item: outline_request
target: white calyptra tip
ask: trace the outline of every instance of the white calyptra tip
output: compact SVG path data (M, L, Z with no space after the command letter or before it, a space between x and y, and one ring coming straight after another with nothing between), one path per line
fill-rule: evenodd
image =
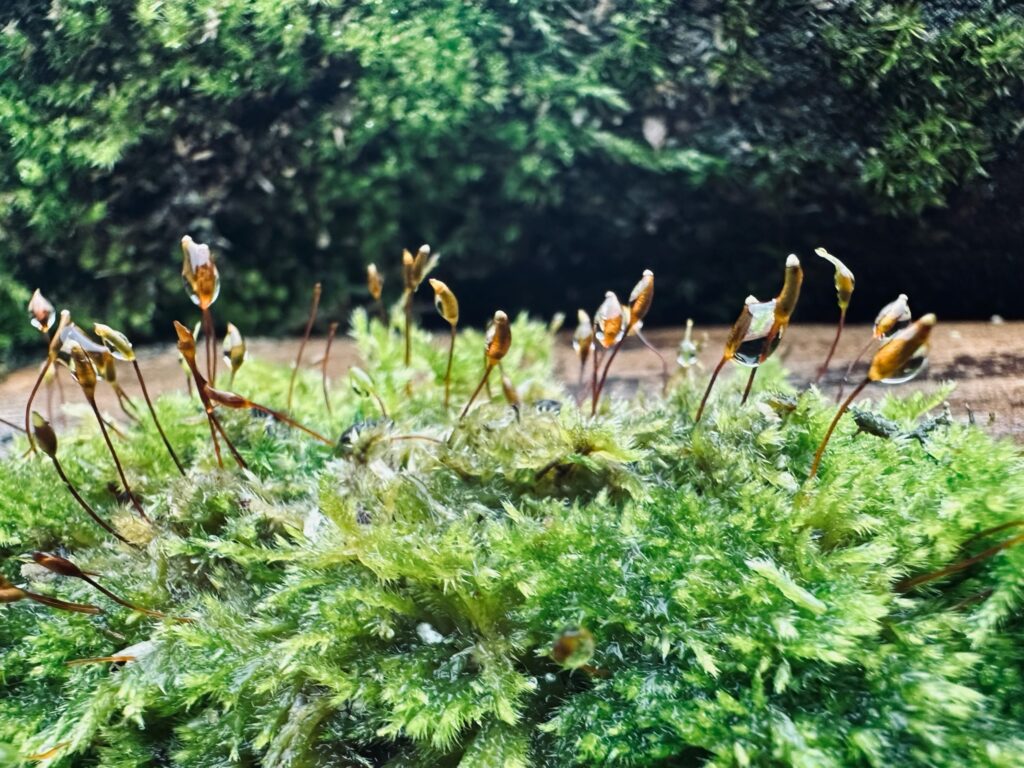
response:
M508 320L507 314L503 311L499 310L494 313L494 322L498 323L499 322L507 322Z
M791 254L787 257L786 264L786 268L792 268L800 266L800 262L798 258L795 254Z
M905 294L901 293L898 297L898 301L907 302L908 298L907 294Z
M936 315L933 313L929 313L919 319L919 324L926 326L934 326L937 321Z

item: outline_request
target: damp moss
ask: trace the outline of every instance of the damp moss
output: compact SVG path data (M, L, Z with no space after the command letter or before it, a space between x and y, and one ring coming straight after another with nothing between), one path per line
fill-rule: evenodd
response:
M964 560L1022 532L1024 469L1019 451L963 424L937 422L911 436L947 393L891 397L861 407L888 420L888 437L857 434L853 417L843 419L814 482L804 480L834 407L814 391L796 393L775 364L767 363L749 403L738 406L744 376L731 377L717 389L699 426L692 421L704 381L675 380L667 397L610 398L592 420L554 376L550 334L544 326L518 317L504 368L523 400L519 421L500 393L456 420L484 364L482 334L463 330L455 346L451 410L442 408L447 341L414 331L412 368L405 368L400 313L390 330L356 312L352 326L365 371L332 383L333 417L324 408L318 372L299 375L293 415L324 434L348 436L336 452L272 420L238 411L222 418L251 469L217 469L202 411L184 393L159 398L156 409L189 472L180 478L154 429L144 421L116 444L155 530L140 522L105 487L115 476L93 422L60 434L60 458L85 497L143 550L130 550L96 528L60 486L46 457L22 458L16 445L0 470L0 571L13 582L68 600L102 605L103 616L64 614L23 602L0 607L0 758L6 765L60 745L50 765L116 768L151 766L464 766L1020 765L1024 760L1023 547L1010 547L950 575L906 590L908 579ZM49 577L15 559L34 549L59 551L131 601L193 622L155 621L113 605L78 581ZM284 404L291 371L250 361L239 371L234 388L260 402ZM563 667L551 652L566 630L586 630L594 649ZM137 659L126 666L65 664L126 650ZM365 395L368 379L387 412Z

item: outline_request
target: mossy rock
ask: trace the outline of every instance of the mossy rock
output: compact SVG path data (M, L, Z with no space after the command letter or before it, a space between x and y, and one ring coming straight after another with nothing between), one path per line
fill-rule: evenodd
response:
M251 469L217 469L199 404L182 394L161 397L157 409L189 471L180 478L151 425L134 426L116 445L155 528L140 523L104 489L113 473L104 446L89 422L61 436L60 457L85 496L143 549L135 551L102 534L64 492L45 458L7 457L0 473L0 545L5 576L38 592L106 609L100 617L61 613L25 601L0 607L0 758L7 765L54 748L51 766L153 766L472 766L1021 765L1024 761L1024 645L1021 641L1024 547L1007 547L955 572L911 587L911 580L1014 540L1024 508L1024 466L1017 450L959 422L936 425L910 437L946 393L886 398L871 408L891 425L887 436L857 434L853 417L843 418L815 481L807 481L809 462L835 408L814 391L794 393L778 367L767 365L749 404L739 406L740 377L721 385L699 426L692 420L703 381L675 380L667 396L607 401L595 419L555 382L548 330L520 317L505 367L522 396L521 420L499 399L479 405L460 423L440 406L446 347L417 332L412 369L402 366L402 337L357 313L352 329L389 418L360 431L343 452L333 451L275 422L238 411L223 419ZM379 417L374 401L335 381L332 418L325 413L317 374L300 376L294 416L330 435ZM34 549L63 553L124 598L190 621L155 620L113 604L79 580L49 578L13 558ZM234 387L263 403L284 403L290 372L249 362ZM467 331L457 342L452 404L463 404L480 375L482 336ZM136 661L67 666L67 662L126 650ZM569 636L588 640L569 656L551 651ZM530 405L544 398L562 401L558 413Z

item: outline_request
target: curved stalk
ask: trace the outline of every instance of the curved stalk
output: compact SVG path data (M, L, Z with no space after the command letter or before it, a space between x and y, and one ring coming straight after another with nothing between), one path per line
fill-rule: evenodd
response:
M488 380L492 370L495 367L493 363L488 362L483 376L460 415L460 421L465 417L472 404Z
M816 476L824 451L840 419L849 407L853 401L870 382L870 379L865 378L853 391L845 401L840 406L816 452L808 478L810 480Z
M592 398L592 403L591 416L596 415L596 411L599 400L612 363L623 344L628 334L628 328L616 343L612 350L604 367L600 380L596 385Z
M166 618L166 614L139 606L121 598L88 576L83 573L80 578L94 588L113 601L122 606L154 618Z
M131 488L119 459L111 441L104 421L95 401L94 397L86 393L86 397L100 425L101 432L114 461L116 468L126 492L136 510L145 521L152 522L145 512Z
M746 402L746 398L751 397L751 390L754 389L754 380L758 373L757 367L751 369L751 375L746 381L746 385L743 389L743 395L739 402L740 406Z
M853 361L848 366L839 385L836 397L836 403L839 403L842 398L845 387L851 373L856 366L870 349L872 344L876 342L876 338L872 338L864 346Z
M317 282L314 286L312 296L312 301L309 315L302 339L298 351L290 380L286 406L289 411L292 407L293 392L296 379L301 362L305 347L308 342L317 313L321 294L321 283Z
M186 474L182 464L177 456L166 435L159 421L143 378L140 367L137 360L133 359L132 364L144 398L159 434L166 448L178 470L183 477Z
M270 416L275 419L304 432L318 440L330 446L335 446L332 441L300 423L284 413L254 402L238 394L215 389L207 384L204 389L208 401L226 407L234 409L254 409Z
M119 533L109 524L99 516L77 491L64 471L58 459L53 455L52 461L57 472L60 478L76 501L99 526L116 538L127 545L137 548L139 548Z
M328 365L331 348L338 326L338 322L332 322L329 327L325 350L322 362L322 384L325 406L329 416L333 416L329 394L328 381Z
M0 423L16 431L25 432L24 428L5 419L0 418Z
M207 376L210 381L216 381L216 355L214 333L214 324L211 310L207 307L202 310L203 329L203 333L205 337L205 346L207 362Z
M446 411L449 407L450 393L451 373L453 364L454 348L456 340L456 326L452 323L448 358L445 376L445 386L444 407Z
M46 373L53 361L53 357L49 355L47 359L44 363L30 393L26 406L24 431L28 438L30 453L34 453L36 449L35 443L31 431L31 410L34 399L42 383Z
M93 615L97 615L103 613L103 609L90 605L73 603L54 598L25 590L21 590L28 599L53 608L73 612Z
M635 334L644 346L658 357L661 363L662 368L663 394L667 391L668 383L670 376L668 362L660 352L646 337L638 328Z
M722 368L729 358L725 356L723 356L713 371L711 378L700 403L695 419L695 424L700 422L707 402L715 382Z
M932 572L898 582L894 587L897 592L904 593L922 584L956 573L993 556L1006 549L1024 543L1024 534L1021 534L991 547L978 554Z
M844 327L845 321L846 309L842 307L836 333L836 334L826 358L819 370L815 379L816 385L820 380L827 371L831 360L835 352Z
M404 305L405 324L404 328L405 344L404 363L407 368L411 362L411 333L412 305L413 293L407 290L405 294Z

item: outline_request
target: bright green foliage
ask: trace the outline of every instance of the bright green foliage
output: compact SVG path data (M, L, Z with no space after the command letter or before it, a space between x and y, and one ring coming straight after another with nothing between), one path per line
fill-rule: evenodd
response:
M0 753L6 761L68 741L53 765L117 767L463 766L477 768L586 765L1017 766L1024 761L1023 547L1010 548L951 576L901 594L899 580L951 564L1021 532L1018 526L971 540L985 529L1019 520L1024 506L1024 467L1018 451L960 423L932 430L924 441L857 436L848 417L836 432L816 482L804 483L813 452L833 411L814 391L790 398L780 368L768 363L750 405L737 406L741 376L719 389L701 425L692 422L701 382L677 381L667 399L608 400L593 421L554 382L548 331L520 317L504 367L523 395L521 422L500 399L484 402L459 423L441 408L447 340L415 333L413 369L404 369L400 314L390 331L357 312L352 327L366 364L334 387L334 420L326 418L314 372L300 377L296 416L329 435L378 415L372 387L392 419L366 424L337 454L281 425L241 411L224 417L252 471L216 470L198 404L182 395L161 398L159 412L190 471L180 479L151 427L136 428L117 444L157 529L151 530L113 503L103 486L113 475L94 427L61 435L60 456L85 495L145 550L135 552L102 535L60 490L46 458L7 457L0 473L0 540L6 577L42 592L107 608L99 618L59 613L25 602L0 607ZM116 606L81 584L19 567L13 556L35 549L59 549L126 598L194 622L150 620ZM457 342L452 405L464 403L482 370L482 335L467 330ZM253 362L241 369L236 389L270 405L284 401L289 372ZM550 650L565 629L581 627L592 633L596 648L588 664L571 670L554 662ZM908 429L941 401L943 393L882 401L880 412ZM116 670L106 664L66 667L65 661L113 654L131 646L138 661ZM562 400L560 415L533 407L546 396Z
M534 307L590 306L612 273L632 277L631 255L638 252L693 313L731 321L736 309L716 287L743 281L771 255L826 245L857 269L906 270L917 290L947 296L950 271L969 264L973 274L944 305L947 316L1019 312L1011 268L1021 235L1024 19L1018 3L995 0L781 2L777 0L581 2L466 0L383 2L284 0L6 0L0 4L0 271L12 268L19 281L142 339L188 305L177 287L177 243L186 232L215 246L225 277L246 288L220 304L240 327L269 332L300 328L305 305L293 298L323 280L326 318L360 290L365 263L375 261L398 285L399 243L441 248L464 279L463 317L483 317L502 287L530 296ZM889 293L862 283L853 316L869 319ZM832 318L832 301L808 299L802 309ZM568 298L561 274L574 272Z

